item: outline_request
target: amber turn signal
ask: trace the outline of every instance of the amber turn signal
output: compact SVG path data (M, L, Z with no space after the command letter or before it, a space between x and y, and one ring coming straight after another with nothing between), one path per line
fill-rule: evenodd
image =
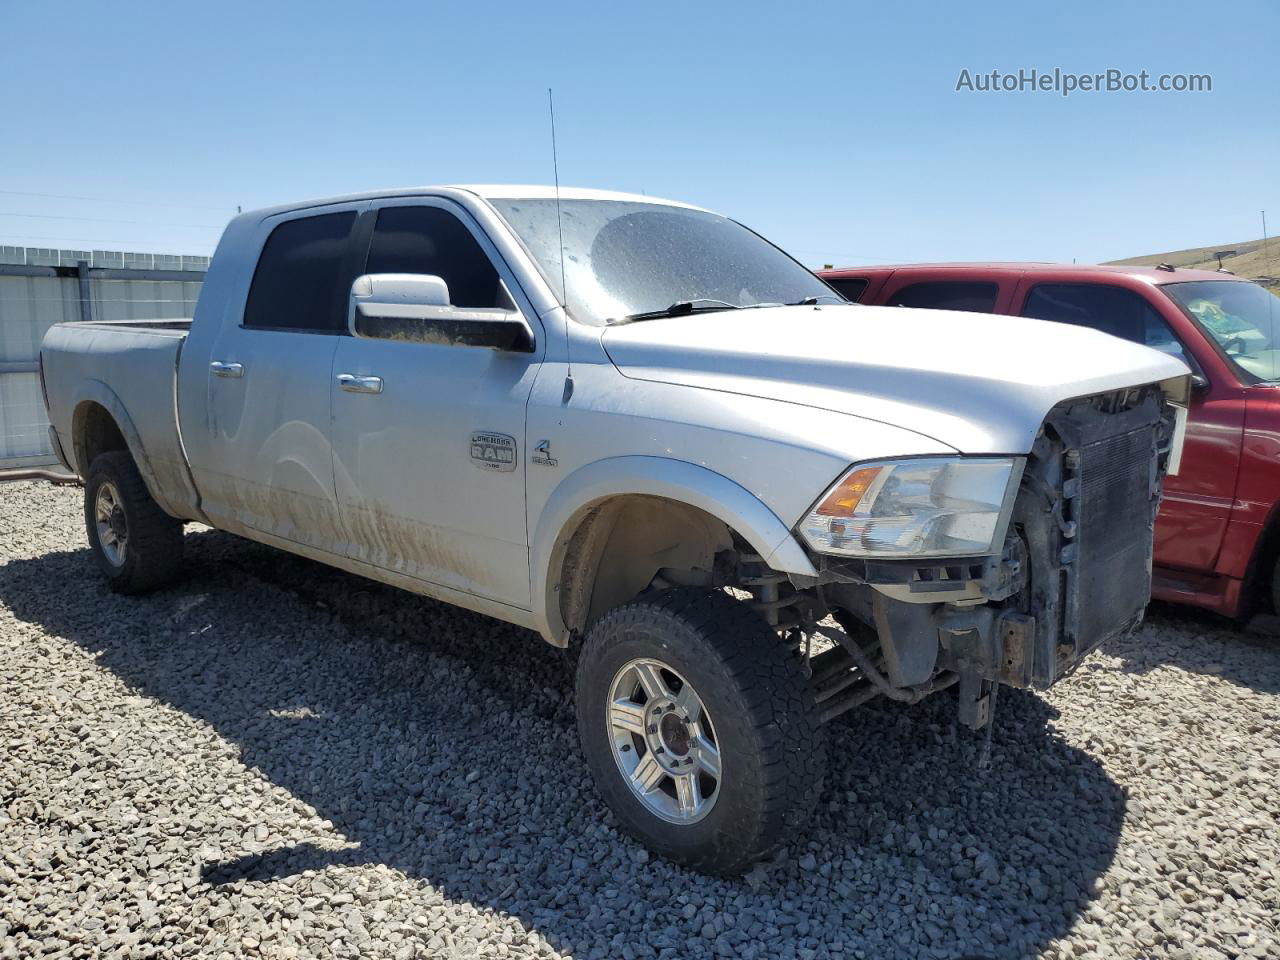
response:
M844 478L824 499L818 506L815 513L821 516L832 516L847 517L851 516L880 473L882 467L869 467L855 470Z

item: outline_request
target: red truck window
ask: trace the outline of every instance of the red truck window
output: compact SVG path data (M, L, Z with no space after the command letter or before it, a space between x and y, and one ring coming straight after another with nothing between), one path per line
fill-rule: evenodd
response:
M1031 289L1022 310L1022 316L1090 327L1115 336L1155 348L1192 364L1181 343L1163 318L1141 295L1121 287L1101 284L1040 284Z
M831 286L847 300L854 303L858 302L868 286L868 280L864 278L828 278L827 283Z
M998 290L997 284L985 282L943 281L914 283L899 290L886 301L887 305L990 313L994 311Z

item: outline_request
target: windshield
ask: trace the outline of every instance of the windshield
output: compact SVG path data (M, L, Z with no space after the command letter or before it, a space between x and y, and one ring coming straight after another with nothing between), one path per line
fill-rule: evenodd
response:
M1236 281L1194 281L1163 285L1164 291L1196 319L1234 365L1251 381L1274 381L1280 378L1280 344L1276 337L1280 308L1280 298L1255 283Z
M666 310L674 304L695 301L698 308L727 309L758 304L794 303L811 296L841 302L829 287L801 265L744 226L708 212L655 203L578 199L561 201L567 291L561 291L560 239L554 198L538 199L494 199L490 201L528 248L551 287L565 301L571 315L594 324L616 322L634 315Z

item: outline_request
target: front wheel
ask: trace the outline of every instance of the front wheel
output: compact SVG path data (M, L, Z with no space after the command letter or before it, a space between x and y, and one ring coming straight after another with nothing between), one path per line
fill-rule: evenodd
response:
M755 613L720 590L678 589L645 596L608 613L589 630L577 668L577 721L583 752L598 787L624 828L660 855L707 873L737 874L781 843L788 833L806 821L820 792L826 766L825 744L811 693L797 654Z
M1280 556L1277 557L1273 564L1271 588L1272 596L1273 613L1277 616L1280 616Z

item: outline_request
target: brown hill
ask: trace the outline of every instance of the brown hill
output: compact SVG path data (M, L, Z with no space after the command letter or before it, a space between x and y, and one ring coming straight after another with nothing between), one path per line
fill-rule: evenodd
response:
M1214 254L1219 251L1234 251L1234 255L1223 255L1222 267L1235 275L1260 280L1271 280L1273 284L1280 284L1280 237L1266 240L1256 240L1210 246L1136 257L1110 262L1119 265L1140 265L1153 266L1164 262L1182 268L1218 269L1218 259Z

